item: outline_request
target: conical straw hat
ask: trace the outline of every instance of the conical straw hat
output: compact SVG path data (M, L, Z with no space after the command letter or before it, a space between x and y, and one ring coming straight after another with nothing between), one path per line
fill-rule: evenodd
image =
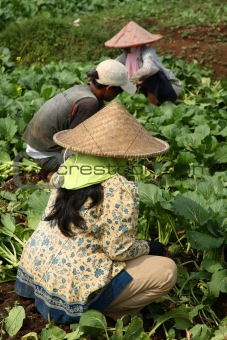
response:
M92 155L117 158L143 158L158 155L167 152L169 148L169 145L163 141L150 135L144 127L118 102L112 102L99 111L91 117L73 129L65 130L56 133L53 138L54 142L66 149Z
M105 42L105 46L111 48L124 48L132 46L137 46L146 44L154 42L162 38L163 36L159 34L152 34L146 30L144 29L133 21L130 21L124 28L111 39Z

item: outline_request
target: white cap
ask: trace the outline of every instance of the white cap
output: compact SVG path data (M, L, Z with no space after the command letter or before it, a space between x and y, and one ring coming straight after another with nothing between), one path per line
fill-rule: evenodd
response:
M126 68L123 64L116 60L109 59L104 61L97 65L96 70L98 73L99 78L95 80L102 85L108 85L117 86L121 87L124 91L130 94L134 94L136 91L136 86L129 81L128 76L128 72Z

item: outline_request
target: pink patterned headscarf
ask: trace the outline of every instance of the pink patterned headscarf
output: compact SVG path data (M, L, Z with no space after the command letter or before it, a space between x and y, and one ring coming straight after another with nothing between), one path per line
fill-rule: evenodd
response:
M135 46L137 47L132 47L130 48L130 52L127 52L126 62L125 65L128 71L129 79L132 75L132 74L136 72L140 68L139 64L139 60L140 48L142 46Z

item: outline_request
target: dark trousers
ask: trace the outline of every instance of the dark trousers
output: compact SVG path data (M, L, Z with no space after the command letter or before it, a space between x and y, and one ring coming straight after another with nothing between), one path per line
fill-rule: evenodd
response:
M166 101L170 101L174 102L177 98L177 96L175 92L172 87L171 83L164 74L160 71L157 72L157 73L146 79L143 83L141 87L141 91L146 97L148 94L148 92L150 92L154 95L155 95L159 103L165 102Z

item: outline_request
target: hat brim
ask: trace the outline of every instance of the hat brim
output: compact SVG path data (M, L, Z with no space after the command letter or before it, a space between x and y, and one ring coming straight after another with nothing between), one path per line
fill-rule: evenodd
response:
M83 145L81 145L81 141L75 137L76 132L73 131L74 129L71 130L64 130L59 132L54 135L54 142L61 146L65 149L86 154L103 157L122 158L132 158L136 159L143 158L148 158L160 155L166 153L169 149L169 144L155 137L146 135L145 137L147 145L145 149L144 144L141 149L141 144L137 145L138 141L136 137L129 145L125 144L125 147L118 148L117 144L115 148L113 144L110 148L107 146L96 143L88 143L87 147ZM85 139L90 133L86 133L86 128L84 128ZM139 140L143 133L141 130L141 134L137 136ZM73 138L73 144L69 143ZM82 133L83 127L80 132ZM90 139L93 139L92 135Z
M104 43L105 46L109 48L125 48L137 46L154 43L164 37L160 34L152 34L143 28L133 21L130 21L127 25L120 30L116 35L109 40Z
M147 130L118 102L112 102L95 114L73 129L61 131L55 134L53 138L54 142L66 149L81 153L99 156L118 158L146 158L155 156L166 153L169 149L168 143L158 138L151 136Z
M128 81L127 84L123 85L125 86L120 86L122 89L123 90L127 93L130 94L134 94L136 92L137 88L132 82Z
M157 41L158 41L163 38L163 35L157 35L157 36L147 40L133 41L128 41L127 43L124 41L116 41L112 39L104 43L105 47L112 48L124 48L140 46L153 43Z

